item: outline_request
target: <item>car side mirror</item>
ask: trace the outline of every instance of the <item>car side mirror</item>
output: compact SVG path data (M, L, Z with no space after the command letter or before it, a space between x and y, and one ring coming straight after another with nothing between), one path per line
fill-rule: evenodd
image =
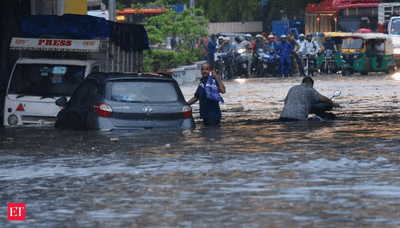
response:
M65 107L67 103L67 99L66 97L62 97L58 99L55 101L55 103L56 105L61 107Z

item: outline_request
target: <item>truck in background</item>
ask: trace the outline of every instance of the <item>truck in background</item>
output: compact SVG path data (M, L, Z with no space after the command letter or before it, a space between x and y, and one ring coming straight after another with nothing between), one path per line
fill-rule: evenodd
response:
M296 35L296 39L298 39L299 34L303 33L304 35L305 31L305 21L303 20L279 20L277 21L272 21L272 30L273 34L277 36L278 38L282 35L294 34Z
M394 47L393 53L397 68L398 70L400 67L400 3L380 3L378 6L378 31L381 33L385 33L389 35L393 44L393 49Z
M65 15L61 16L49 15L28 16L22 23L22 31L19 37L14 37L11 42L10 49L19 50L19 58L15 64L11 74L6 92L4 110L4 118L3 122L5 126L15 125L42 124L54 123L60 108L55 104L55 100L63 96L69 97L76 88L89 73L98 71L111 72L134 72L138 73L142 72L143 50L149 49L147 34L143 26L131 24L122 24L108 21L104 19L85 15Z

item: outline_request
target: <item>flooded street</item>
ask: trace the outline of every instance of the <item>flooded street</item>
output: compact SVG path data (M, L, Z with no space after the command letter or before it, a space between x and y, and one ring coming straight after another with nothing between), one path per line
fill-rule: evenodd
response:
M59 131L50 126L36 126L0 129L0 227L352 227L400 227L400 158L399 83L389 75L371 74L367 76L316 76L314 87L321 93L328 96L336 90L342 90L342 95L334 100L343 107L333 110L338 119L332 121L296 123L281 123L277 122L287 90L301 82L302 77L250 79L243 83L235 81L225 82L227 93L223 95L225 102L221 107L223 114L223 124L218 128L203 128L198 116L198 104L192 105L197 126L194 131L157 131L153 130L102 132ZM7 221L7 203L26 203L26 221ZM194 95L197 84L181 86L187 101Z

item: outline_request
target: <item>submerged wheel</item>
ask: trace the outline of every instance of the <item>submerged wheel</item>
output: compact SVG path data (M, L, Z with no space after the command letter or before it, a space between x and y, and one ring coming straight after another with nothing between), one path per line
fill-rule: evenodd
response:
M350 73L350 69L347 68L343 70L342 73L343 76L350 76L351 72Z
M391 75L395 73L395 71L394 67L389 67L388 70L385 71L386 74L390 74Z
M308 76L308 67L304 67L304 75L307 76Z

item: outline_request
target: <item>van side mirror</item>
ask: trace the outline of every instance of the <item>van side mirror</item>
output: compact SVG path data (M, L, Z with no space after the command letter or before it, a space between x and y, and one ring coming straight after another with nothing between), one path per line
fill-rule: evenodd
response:
M67 101L66 97L62 97L58 99L55 101L55 103L56 105L61 107L65 107L67 105Z

